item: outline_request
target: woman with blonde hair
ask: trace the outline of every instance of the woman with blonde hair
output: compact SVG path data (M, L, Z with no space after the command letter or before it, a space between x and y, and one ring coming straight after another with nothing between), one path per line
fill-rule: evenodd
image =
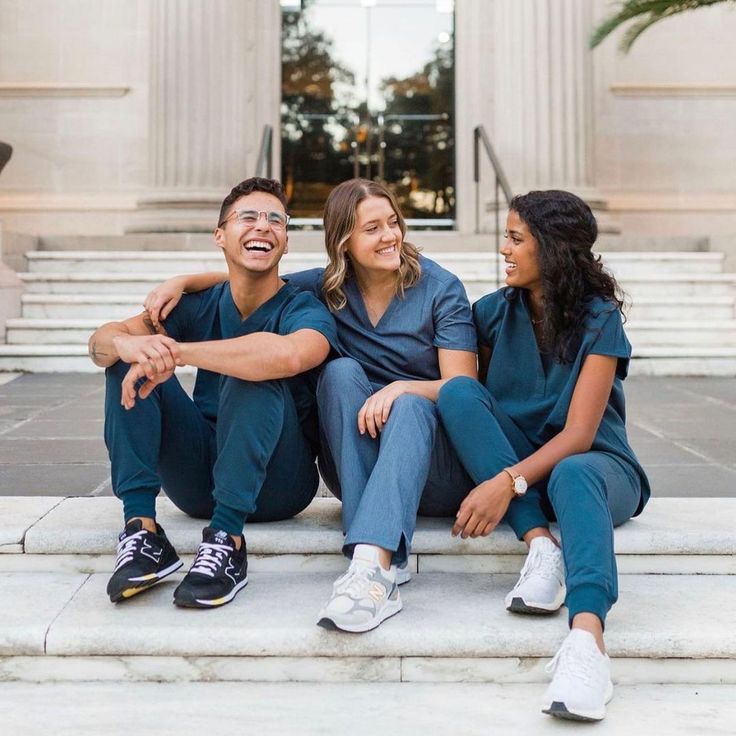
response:
M343 553L352 560L346 573L339 577L317 621L321 626L355 632L369 631L402 609L397 577L408 559L417 513L434 516L453 516L473 483L463 468L440 425L435 402L445 381L461 375L476 379L476 334L468 301L461 280L426 257L405 240L406 225L394 195L379 183L355 178L338 185L329 195L324 212L325 242L330 264L324 269L314 269L288 276L289 282L314 292L327 304L336 320L345 357L327 363L318 382L317 395L321 438L320 467L329 490L342 499ZM155 318L166 313L174 294L211 285L212 275L176 278L147 298L146 306Z

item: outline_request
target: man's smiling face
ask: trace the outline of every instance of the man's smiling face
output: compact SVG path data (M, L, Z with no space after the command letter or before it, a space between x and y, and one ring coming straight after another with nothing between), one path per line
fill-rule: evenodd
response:
M215 240L217 245L222 248L229 268L243 269L252 273L266 273L277 267L282 256L287 251L288 237L285 223L286 213L280 200L273 195L265 192L255 191L239 198L230 208L226 216L215 231Z

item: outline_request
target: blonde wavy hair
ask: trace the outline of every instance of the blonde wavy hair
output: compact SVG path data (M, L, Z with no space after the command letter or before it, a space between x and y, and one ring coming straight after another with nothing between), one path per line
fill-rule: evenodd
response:
M400 250L400 266L396 273L396 294L403 298L405 289L415 285L421 276L418 248L404 240L406 233L406 224L397 201L392 192L379 183L364 179L351 179L340 184L332 190L326 202L323 215L325 235L325 245L329 260L323 279L323 290L327 304L331 310L338 311L344 307L347 301L344 290L345 281L355 275L345 245L355 230L357 206L368 197L382 197L388 200L397 218L402 235L402 244Z

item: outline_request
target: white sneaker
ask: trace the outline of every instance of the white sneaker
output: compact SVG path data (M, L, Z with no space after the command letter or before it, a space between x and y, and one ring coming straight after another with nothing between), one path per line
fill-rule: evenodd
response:
M554 613L562 606L566 594L564 565L561 550L552 540L546 537L536 537L531 541L529 551L518 581L512 590L505 596L505 606L507 610L517 613L538 614Z
M408 565L408 560L401 565L392 564L391 568L394 572L397 585L401 586L411 581L412 575ZM333 582L333 594L341 590L346 584L350 577L350 570L349 569Z
M608 656L601 653L592 634L582 629L572 629L553 659L546 667L547 672L554 673L553 678L544 695L542 712L560 718L583 721L601 721L605 715L605 706L613 697L613 686L610 674L610 660Z
M395 569L396 581L397 585L402 585L411 581L411 572L408 566L408 560L401 565L391 565Z
M356 545L353 558L348 571L335 582L330 600L320 612L317 624L325 628L357 633L372 630L385 620L401 610L402 604L396 579L396 570L393 566L387 571L382 569L378 561L378 549L368 545Z

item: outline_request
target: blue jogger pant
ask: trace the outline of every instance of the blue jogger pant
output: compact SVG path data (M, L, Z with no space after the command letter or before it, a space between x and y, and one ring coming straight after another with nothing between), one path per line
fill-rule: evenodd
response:
M354 545L360 543L376 545L393 552L392 561L399 564L407 560L418 513L431 516L452 516L473 485L440 426L435 403L423 397L404 393L393 403L388 420L376 439L358 433L357 413L366 400L378 388L369 382L362 367L352 358L341 358L326 364L319 381L317 394L322 442L320 465L326 484L341 499L345 554L351 556Z
M641 492L641 483L637 472L609 453L591 451L567 457L555 466L548 479L531 487L523 497L512 500L505 518L519 538L534 527L549 527L549 519L556 519L559 525L566 572L567 597L566 602L570 621L580 612L594 612L604 623L607 613L618 598L617 573L613 544L613 528L628 520L638 508ZM484 386L476 381L460 376L443 385L438 401L438 408L442 423L464 466L477 485L531 454L536 450Z
M306 508L316 493L318 478L313 452L302 432L291 393L284 381L251 382L222 376L216 425L208 420L174 377L156 387L147 399L138 399L130 411L120 405L121 383L130 366L120 361L106 370L105 441L110 455L113 491L123 501L126 520L134 516L155 517L155 499L161 487L178 508L193 517L210 519L216 503L237 511L252 521L268 521L289 518Z

